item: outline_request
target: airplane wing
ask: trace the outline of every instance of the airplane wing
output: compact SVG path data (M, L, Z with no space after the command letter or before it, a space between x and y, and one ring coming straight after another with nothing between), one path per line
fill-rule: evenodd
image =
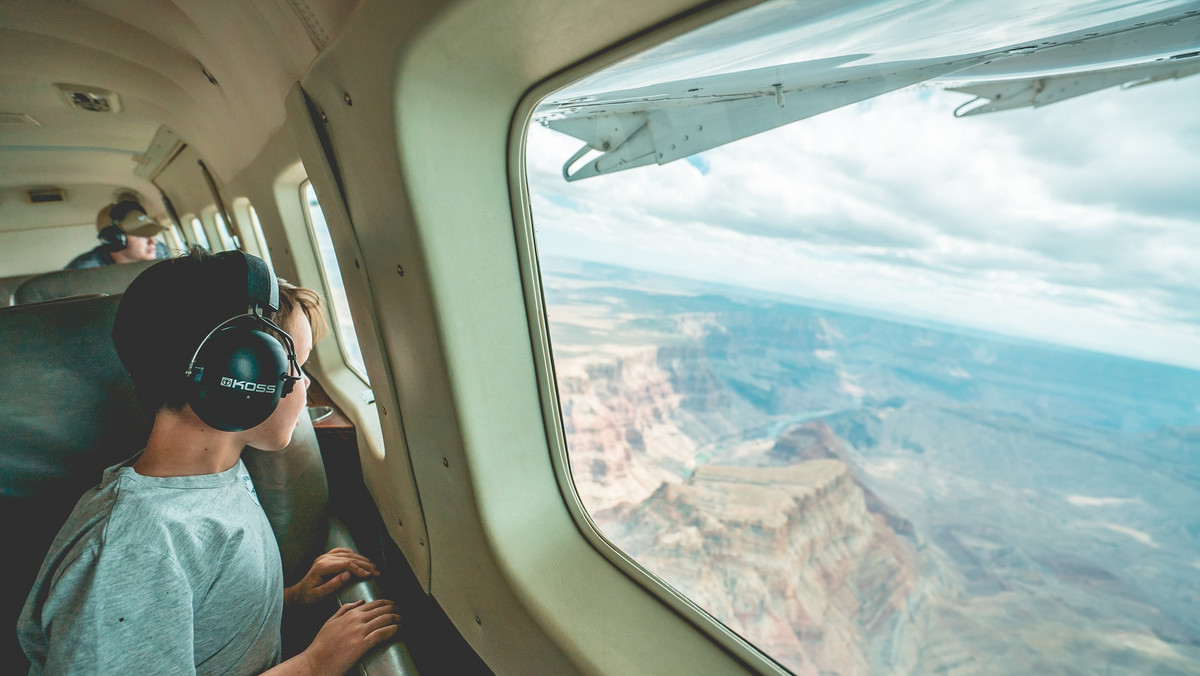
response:
M858 57L852 56L710 76L571 100L540 106L534 118L551 128L585 141L585 145L563 165L563 176L568 182L654 163L663 164L770 129L981 63L985 57L865 65L840 69L835 66ZM570 168L591 149L604 154L571 173Z
M1200 2L1193 2L1168 10L984 52L918 60L869 63L868 54L858 54L708 76L586 96L547 99L535 110L534 121L584 141L584 145L564 163L562 173L568 182L655 163L660 165L783 125L928 80L951 90L977 96L954 113L959 117L1029 106L1037 107L1113 86L1130 87L1200 73ZM985 103L963 111L980 100Z
M1153 62L1131 66L1087 71L1067 74L978 82L946 87L951 91L972 94L976 97L960 106L954 113L956 117L960 117L1025 107L1038 107L1118 85L1126 89L1171 79L1177 79L1200 73L1200 50L1158 59ZM985 101L974 107L969 106Z

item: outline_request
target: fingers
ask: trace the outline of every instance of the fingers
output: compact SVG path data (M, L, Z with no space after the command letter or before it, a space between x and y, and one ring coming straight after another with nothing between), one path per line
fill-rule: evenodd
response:
M402 616L396 613L394 603L384 600L380 600L365 605L358 609L358 613L361 617L363 623L360 629L363 642L364 649L368 650L392 638L402 626Z
M360 578L370 577L379 575L378 568L366 557L345 549L335 549L317 558L312 568L316 572L323 577L343 571L348 571Z
M385 627L392 626L401 627L403 622L402 616L393 612L387 612L379 615L370 620L365 624L364 629L368 634Z
M319 599L333 593L350 581L351 576L349 572L344 572L317 586L313 587L310 592L313 598Z
M381 599L369 602L358 601L354 603L360 605L358 612L368 619L390 612L394 611L394 604L391 600Z
M390 625L374 630L365 637L364 642L366 649L369 650L385 642L390 639L397 633L400 628L398 625Z
M333 616L335 618L340 617L364 604L364 600L359 600L353 602L341 605Z

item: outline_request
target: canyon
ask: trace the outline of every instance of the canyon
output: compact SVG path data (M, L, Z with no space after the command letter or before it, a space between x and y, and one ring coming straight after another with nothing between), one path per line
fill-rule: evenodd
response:
M1001 337L902 323L598 266L550 276L546 285L558 394L574 487L600 532L648 571L795 674L1200 673L1200 552L1195 538L1200 534L1200 428L1195 426L1200 373Z

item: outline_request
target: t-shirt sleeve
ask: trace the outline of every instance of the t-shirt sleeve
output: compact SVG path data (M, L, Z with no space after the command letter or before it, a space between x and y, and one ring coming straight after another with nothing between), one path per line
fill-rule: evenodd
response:
M44 674L194 674L192 594L188 579L177 563L166 554L139 547L122 548L102 546L74 561L54 583L43 610L48 646Z

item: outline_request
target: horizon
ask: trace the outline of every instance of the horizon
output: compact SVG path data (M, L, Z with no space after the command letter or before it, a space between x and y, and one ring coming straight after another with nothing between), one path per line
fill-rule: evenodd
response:
M709 290L698 289L692 290L636 289L647 293L677 295L685 293L695 296L710 294L735 302L746 300L757 300L790 305L805 309L837 313L874 321L882 321L973 338L1003 342L1044 349L1072 350L1105 357L1120 359L1156 366L1182 370L1200 375L1200 367L1143 358L1139 356L1100 350L1013 333L910 315L902 315L882 309L852 305L840 305L829 301L792 295L775 291L699 278L675 275L589 259L556 255L542 260L543 264L547 262L570 263L607 268L683 282L701 287L713 287ZM543 266L542 278L565 274L561 271L548 272ZM740 292L742 297L717 291Z

